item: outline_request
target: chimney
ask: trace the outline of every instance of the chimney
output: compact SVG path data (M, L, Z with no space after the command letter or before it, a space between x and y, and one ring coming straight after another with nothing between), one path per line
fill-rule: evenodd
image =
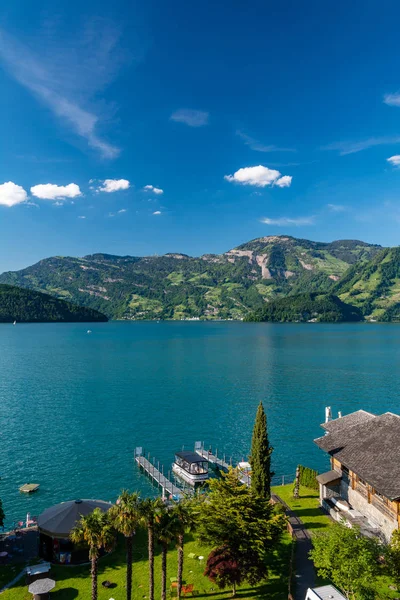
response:
M338 411L338 418L342 418L342 411Z
M332 421L332 413L331 408L332 407L328 406L326 407L325 408L325 423L328 423L331 419Z

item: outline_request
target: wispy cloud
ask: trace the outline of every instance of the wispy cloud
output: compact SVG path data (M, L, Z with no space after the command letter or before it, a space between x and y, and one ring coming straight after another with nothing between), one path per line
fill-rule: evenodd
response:
M268 225L272 225L288 227L293 226L297 227L298 226L315 225L315 216L309 216L309 217L287 218L289 217L270 218L266 217L261 219L261 222Z
M59 119L77 135L85 139L90 147L97 150L103 158L115 158L120 152L119 148L104 140L99 131L102 124L110 118L111 111L110 107L96 103L94 97L113 80L121 62L118 52L119 31L107 22L100 20L93 20L84 31L80 31L68 40L64 39L54 31L39 32L38 36L25 45L0 28L0 61L12 77L27 89Z
M161 211L157 210L158 211L154 211L152 214L157 216L162 214Z
M240 168L232 175L225 175L224 179L230 182L235 182L244 185L250 185L258 187L266 187L275 185L279 187L290 187L292 180L292 176L282 176L279 171L260 165L257 166Z
M265 145L260 142L254 138L250 136L241 130L237 130L235 134L244 141L245 145L249 146L252 150L265 153L272 152L296 152L296 150L292 148L281 147L274 145Z
M399 107L400 105L400 94L398 91L397 93L389 94L385 94L384 99L384 103L391 106L395 106Z
M321 147L321 150L328 151L338 151L340 155L346 155L355 153L377 146L395 144L400 143L400 136L397 135L390 136L372 137L364 140L356 141L345 141L337 142Z
M110 217L114 217L116 216L127 212L127 209L121 209L115 212L111 212L107 215Z
M4 183L0 185L0 205L10 207L26 202L28 197L27 193L23 187L14 183L10 181Z
M395 155L386 159L393 167L400 167L400 155Z
M78 219L86 219L86 216L82 215L78 216Z
M189 109L179 109L170 116L170 120L177 122L183 123L191 127L199 127L207 125L209 117L209 113L204 111Z
M146 191L152 192L153 193L157 195L162 195L164 192L164 190L160 188L155 187L152 185L145 185L143 189Z
M344 205L330 203L326 205L328 209L330 212L339 213L346 212L348 209L348 207Z

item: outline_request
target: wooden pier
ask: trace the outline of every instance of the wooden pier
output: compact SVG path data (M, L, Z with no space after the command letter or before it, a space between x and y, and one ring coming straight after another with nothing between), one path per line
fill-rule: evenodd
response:
M153 464L150 460L150 454L147 459L143 454L142 448L135 448L135 460L138 465L163 491L163 495L169 497L171 496L175 498L183 498L186 493L190 493L190 490L183 490L175 485L169 478L164 475L163 470L158 461L157 468L155 465L155 459L153 459Z
M218 453L213 454L210 449L209 451L204 449L204 443L196 442L195 445L195 452L200 456L206 460L213 465L226 472L230 469L229 468L234 466L232 463L232 458L230 458L230 462L228 463L224 454L222 459L218 457ZM242 483L250 487L251 480L249 475L245 473L241 473L239 478Z

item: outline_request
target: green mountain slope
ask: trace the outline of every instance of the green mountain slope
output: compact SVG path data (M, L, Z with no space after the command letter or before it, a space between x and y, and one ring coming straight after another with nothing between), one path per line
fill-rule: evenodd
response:
M400 320L400 247L381 250L372 260L366 263L354 265L335 286L334 291L342 300L358 307L367 318L383 321L393 321Z
M107 317L95 310L76 306L70 303L39 292L19 288L4 284L0 284L0 322L11 322L15 321L20 322L86 322L107 321Z
M349 322L362 321L363 317L360 310L343 302L336 296L330 294L306 293L278 299L266 304L263 308L252 313L245 319L248 321L289 322Z
M1 282L42 291L78 304L99 310L111 318L128 319L169 318L241 318L275 298L306 291L328 291L355 262L371 259L381 248L358 241L341 241L327 244L298 239L287 236L271 236L256 239L220 255L209 254L196 258L181 254L145 257L122 257L104 254L95 254L81 258L63 257L51 257L21 271L4 273L0 277Z

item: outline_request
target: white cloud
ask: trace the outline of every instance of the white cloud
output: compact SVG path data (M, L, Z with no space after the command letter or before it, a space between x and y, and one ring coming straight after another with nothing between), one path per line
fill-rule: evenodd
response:
M400 167L400 155L395 155L386 159L392 166L396 167Z
M128 209L121 209L117 211L117 214L122 214L128 211L126 210Z
M21 203L26 202L27 198L27 193L22 186L20 186L10 181L4 183L0 185L0 205L11 207Z
M82 216L78 216L78 219L86 219L86 216L80 215Z
M334 204L329 203L328 205L327 203L327 207L331 212L335 212L337 213L342 212L346 212L348 209L349 208L344 205Z
M400 106L400 93L395 93L393 94L386 94L384 97L384 103L391 106Z
M388 145L400 143L400 136L390 136L372 137L364 140L356 141L342 141L327 145L320 148L322 150L338 150L340 155L346 155L359 152L367 149L381 145Z
M283 176L274 182L274 186L277 186L282 188L286 187L290 187L292 180L292 176Z
M171 114L170 120L183 123L191 127L199 127L204 126L208 124L209 113L204 111L189 109L180 109Z
M245 185L251 185L259 187L265 187L271 185L277 185L280 187L289 187L293 178L289 176L281 176L280 172L276 170L268 168L259 164L258 166L241 168L232 175L227 175L224 177L227 181L239 183Z
M164 193L164 190L160 188L155 187L152 185L145 185L143 189L147 191L150 191L155 194L160 195Z
M86 26L84 31L68 32L68 37L52 25L40 31L36 39L31 40L28 47L0 28L0 61L14 79L28 90L58 118L78 136L86 140L89 146L99 152L103 158L115 158L120 152L119 148L107 142L99 136L98 128L109 119L115 109L107 107L105 103L96 101L100 93L114 78L121 63L118 47L120 32L107 21L93 18Z
M268 225L287 226L298 226L313 225L315 222L315 217L311 216L309 217L289 218L285 217L275 218L276 219L269 218L265 218L261 219L261 222Z
M261 143L241 130L237 130L235 134L244 141L245 145L249 146L252 150L266 153L271 152L296 152L296 150L292 148L279 147L274 145L265 145Z
M74 198L81 195L80 187L75 183L71 183L65 186L60 186L53 184L47 183L49 184L42 184L36 185L30 188L32 195L38 198L48 200L53 200L69 198Z
M125 179L105 179L102 184L102 186L98 187L98 191L103 192L110 193L122 190L127 190L130 186L130 182Z
M162 214L161 211L157 210L158 211L155 211L151 214L156 215L161 215Z

